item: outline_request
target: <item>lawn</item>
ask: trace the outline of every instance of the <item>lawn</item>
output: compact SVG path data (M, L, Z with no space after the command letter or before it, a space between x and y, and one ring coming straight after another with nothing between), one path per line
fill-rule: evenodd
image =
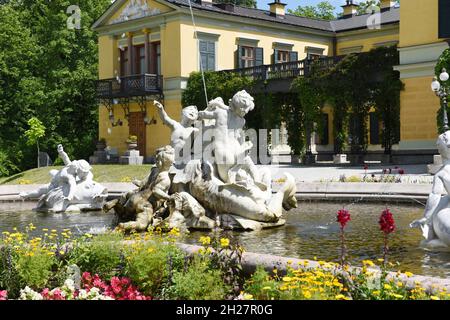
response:
M152 166L150 165L135 166L125 165L93 165L94 180L101 183L104 182L130 182L134 179L143 179L148 175ZM52 167L48 167L30 170L5 178L0 178L0 185L7 184L11 185L24 184L45 184L50 182L50 177L49 172L53 169L61 169L61 166L56 166Z

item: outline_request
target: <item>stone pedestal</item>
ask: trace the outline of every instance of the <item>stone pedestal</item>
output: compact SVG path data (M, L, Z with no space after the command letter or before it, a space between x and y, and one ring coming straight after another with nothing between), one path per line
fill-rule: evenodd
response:
M335 154L337 155L333 155L333 163L336 164L346 164L350 163L347 159L347 155L345 154Z
M143 163L144 157L142 156L140 156L140 154L139 150L127 150L124 155L120 157L120 164L129 165L142 165Z
M434 155L433 158L433 164L428 165L427 167L428 173L433 175L437 173L440 169L442 166L442 159L440 155Z

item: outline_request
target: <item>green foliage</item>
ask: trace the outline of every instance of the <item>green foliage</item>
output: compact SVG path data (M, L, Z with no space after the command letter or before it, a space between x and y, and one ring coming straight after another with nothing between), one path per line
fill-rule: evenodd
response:
M19 170L19 169L15 164L11 157L10 157L6 151L0 150L0 177L4 176L8 176Z
M314 18L328 20L332 20L337 18L334 13L335 7L328 1L322 1L315 6L308 5L304 6L299 6L293 10L288 8L288 13L299 16L310 18Z
M305 128L308 129L313 122L319 123L318 118L322 106L327 103L333 107L334 122L333 124L335 153L342 153L349 139L351 151L362 152L367 150L368 140L367 119L372 106L384 123L383 144L386 153L390 153L393 144L399 142L400 114L400 92L403 88L398 72L393 70L393 66L398 64L398 53L396 47L383 47L374 49L368 52L359 54L351 54L346 56L334 66L325 68L319 62L313 63L307 78L297 78L293 84L293 90L299 94L300 105L310 106L301 110L304 114ZM364 119L359 127L351 126L349 119Z
M173 245L164 243L156 239L154 241L143 244L135 244L128 247L125 251L126 266L125 267L125 273L135 284L136 282L146 295L158 296L169 280L170 272L180 270L184 260L184 255L178 248Z
M52 269L56 262L55 256L47 254L49 253L41 250L36 250L25 254L18 256L15 267L17 271L20 278L20 282L25 284L30 287L36 289L41 289L45 287L49 281L52 274Z
M110 4L110 0L91 1L87 0L74 1L70 0L12 0L0 6L0 91L0 125L2 129L0 133L0 149L17 164L18 169L23 170L34 167L33 147L26 144L25 131L27 127L26 119L37 117L47 126L47 135L40 140L41 145L52 158L56 158L56 144L63 143L67 152L77 158L87 158L95 149L94 143L97 138L98 106L95 96L95 87L94 82L97 78L98 55L97 36L91 29L94 19L98 18ZM68 30L67 21L70 16L65 10L73 3L81 8L81 30ZM13 150L23 150L21 157L17 157Z
M24 135L27 139L27 144L31 146L31 145L35 145L38 144L40 138L41 139L45 134L45 127L39 119L35 117L33 117L28 120L27 124L29 125L29 129L25 131Z
M232 73L224 72L205 72L204 75L206 84L208 100L211 100L217 97L222 97L226 104L229 99L232 98L235 93L241 90L250 88L253 83L249 78L239 76ZM183 106L196 105L200 109L207 108L202 77L200 72L194 72L189 76L187 87L185 91L183 91L182 98L182 102Z
M230 289L223 281L221 271L217 269L212 269L208 261L197 256L193 259L186 271L175 271L172 278L172 285L170 289L170 294L172 298L182 300L223 300Z
M216 0L215 3L233 4L235 5L244 7L255 8L257 7L257 1L255 0Z
M120 275L121 270L120 266L122 262L122 244L123 236L119 233L106 233L95 237L90 241L81 241L69 252L69 256L68 258L69 264L75 264L80 267L81 270L89 272L93 274L98 274L103 278L108 279L113 276Z

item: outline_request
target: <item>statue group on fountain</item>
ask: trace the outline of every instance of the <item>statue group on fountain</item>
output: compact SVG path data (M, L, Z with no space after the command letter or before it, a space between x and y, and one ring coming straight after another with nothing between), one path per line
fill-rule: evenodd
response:
M135 182L140 188L136 191L127 193L120 198L109 202L104 206L105 212L114 208L121 222L119 226L128 231L134 230L141 231L146 230L148 226L155 226L165 222L170 227L204 229L211 229L215 227L252 230L283 225L282 209L289 210L297 206L295 178L286 172L286 180L277 193L272 193L270 171L258 169L248 154L253 145L244 138L245 115L255 108L253 98L245 91L239 91L229 102L228 107L221 98L212 99L204 111L199 112L195 106L190 106L183 109L180 123L171 119L158 101L154 103L158 110L162 120L171 130L171 145L158 149L156 157L156 165L144 182ZM195 145L201 145L200 149L196 150Z

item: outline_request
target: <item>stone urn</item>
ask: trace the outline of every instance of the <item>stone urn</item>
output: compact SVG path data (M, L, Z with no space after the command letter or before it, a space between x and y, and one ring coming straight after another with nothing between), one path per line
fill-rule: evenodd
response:
M138 146L137 137L135 136L130 136L127 140L126 142L128 146L128 150L136 150Z

